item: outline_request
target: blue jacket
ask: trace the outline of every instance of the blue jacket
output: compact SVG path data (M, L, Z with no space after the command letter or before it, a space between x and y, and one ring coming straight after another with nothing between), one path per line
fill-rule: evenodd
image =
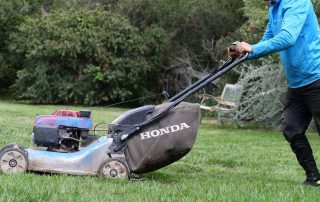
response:
M280 56L288 84L289 87L294 88L302 87L320 79L320 32L318 22L312 4L309 0L277 0L276 3L270 3L269 10L269 23L262 39L259 43L252 46L253 52L249 55L249 59L255 59L266 55L272 53L280 51Z

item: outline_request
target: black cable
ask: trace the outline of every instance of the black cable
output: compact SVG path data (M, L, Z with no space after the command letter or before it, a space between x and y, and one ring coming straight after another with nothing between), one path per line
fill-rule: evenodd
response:
M116 103L114 103L109 105L103 106L105 107L109 107L118 105L131 102L135 101L142 100L153 97L156 97L162 95L166 97L167 93L165 91L161 93L160 93L147 96L139 98L128 100Z

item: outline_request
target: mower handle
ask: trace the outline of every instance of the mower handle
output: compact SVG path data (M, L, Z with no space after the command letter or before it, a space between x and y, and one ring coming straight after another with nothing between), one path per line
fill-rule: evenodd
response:
M137 124L136 126L138 130L142 127L160 118L188 97L215 80L233 68L241 63L247 59L249 53L245 53L240 55L240 56L236 58L231 60L231 62L226 65L222 65L221 68L219 68L215 74L211 75L207 79L195 86L187 92L182 95L174 101L171 101L171 102L168 107L161 111L156 115L150 119L145 121L140 124Z
M247 59L248 55L248 53L243 53L245 54L242 54L238 57L234 59L229 60L220 67L212 74L210 74L204 77L205 79L198 80L202 82L197 82L191 86L193 88L188 88L186 89L187 91L179 96L174 99L173 101L172 97L168 102L170 102L170 103L166 108L150 119L143 122L134 126L136 130L140 130L140 128L149 124L160 118L180 103L184 100L189 96L193 94L208 84L212 82L221 76L225 73L241 63ZM123 139L127 139L132 134L128 134L128 136ZM132 132L133 133L137 131Z
M232 61L226 65L222 65L215 74L211 75L205 80L200 83L179 97L174 101L171 101L171 102L166 108L150 119L136 125L136 129L138 130L142 127L147 125L157 120L163 116L172 109L183 101L188 97L215 80L227 72L247 59L249 53L245 52L247 53L242 54L238 57L234 59L230 60ZM130 136L129 134L128 137Z
M176 96L174 96L174 100L171 98L167 107L154 116L147 120L141 123L137 124L132 127L126 130L122 132L124 133L114 138L113 147L113 152L117 152L124 148L127 143L127 139L128 139L135 134L142 128L160 119L166 115L170 111L188 97L196 92L208 84L212 82L227 72L247 59L249 53L245 53L234 59L230 59L211 74L208 75L180 93Z

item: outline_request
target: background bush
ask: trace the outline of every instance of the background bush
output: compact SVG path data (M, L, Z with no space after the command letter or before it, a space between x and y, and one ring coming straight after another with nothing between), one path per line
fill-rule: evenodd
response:
M23 67L18 72L16 81L13 87L16 96L20 99L26 99L38 103L50 103L99 104L142 96L157 86L159 79L160 64L164 57L165 51L168 45L166 33L160 28L155 26L141 33L137 28L131 25L129 21L118 15L110 12L99 10L87 11L81 10L69 12L64 10L60 10L38 18L30 18L20 25L17 32L13 34L10 49L22 62Z

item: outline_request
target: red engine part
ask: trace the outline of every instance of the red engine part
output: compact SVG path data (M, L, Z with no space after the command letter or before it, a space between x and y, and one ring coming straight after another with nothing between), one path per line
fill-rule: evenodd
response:
M61 116L74 117L80 117L80 113L79 111L67 110L55 110L51 115Z

